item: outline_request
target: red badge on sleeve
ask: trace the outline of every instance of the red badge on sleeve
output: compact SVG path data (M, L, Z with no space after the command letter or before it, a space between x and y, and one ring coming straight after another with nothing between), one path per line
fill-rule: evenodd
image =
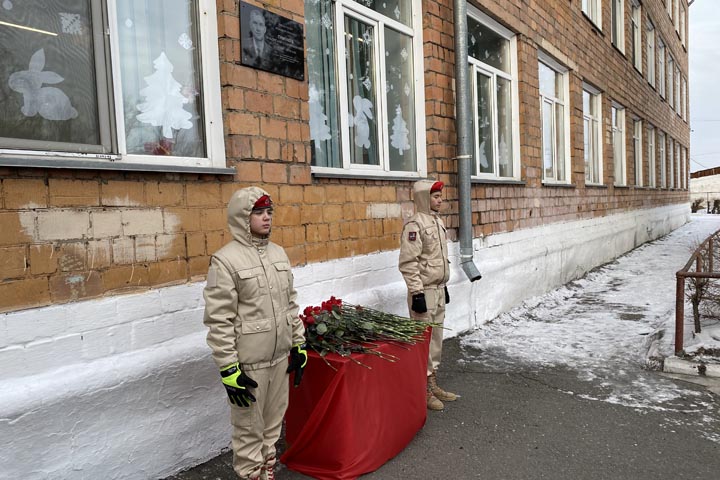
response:
M416 236L417 232L411 231L410 233L409 231L408 240L410 241L414 241L416 240Z

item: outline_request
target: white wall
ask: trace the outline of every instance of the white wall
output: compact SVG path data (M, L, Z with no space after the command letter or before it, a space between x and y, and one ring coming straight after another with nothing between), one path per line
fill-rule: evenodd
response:
M0 438L11 440L0 451L0 479L156 479L213 457L229 444L229 415L222 386L205 342L202 321L202 284L198 283L127 295L0 315ZM475 260L484 278L470 285L460 268L457 243L450 246L452 268L446 337L473 329L527 299L565 283L643 243L659 237L684 224L689 219L689 205L683 204L495 235L474 241ZM331 295L395 313L406 314L405 287L397 268L398 251L394 251L304 266L294 270L300 305L317 304Z
M709 199L711 209L715 199L720 199L720 175L711 175L697 178L691 178L689 186L691 201L698 199L703 199L706 203ZM703 208L707 208L707 204L703 203Z

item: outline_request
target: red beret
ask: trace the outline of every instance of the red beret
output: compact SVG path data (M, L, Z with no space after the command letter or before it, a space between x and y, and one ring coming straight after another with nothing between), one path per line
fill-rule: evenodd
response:
M253 208L253 210L269 208L271 208L273 204L271 199L269 195L263 195L254 203Z
M430 192L431 194L442 190L444 186L444 183L441 181L436 181L432 186L430 190Z

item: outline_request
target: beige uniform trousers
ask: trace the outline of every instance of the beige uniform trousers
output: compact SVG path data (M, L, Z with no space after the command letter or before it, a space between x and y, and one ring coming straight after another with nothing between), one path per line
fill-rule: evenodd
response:
M444 325L445 309L445 298L444 287L433 287L424 289L427 311L426 313L422 314L412 311L411 307L412 301L412 295L408 293L408 307L412 318L439 324L440 326ZM442 327L432 328L429 349L429 354L427 366L427 376L431 375L433 371L438 369L441 359L443 336L444 332Z
M287 370L288 360L284 359L279 363L271 367L254 370L247 370L246 374L258 383L258 387L251 391L258 400L249 407L240 407L230 404L231 413L233 461L233 467L240 479L257 479L260 475L260 470L263 465L270 466L276 464L276 445L281 433L282 421L288 405L289 385Z

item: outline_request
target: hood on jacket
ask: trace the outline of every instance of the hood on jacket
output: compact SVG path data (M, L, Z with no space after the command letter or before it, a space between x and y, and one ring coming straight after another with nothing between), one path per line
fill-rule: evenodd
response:
M229 229L234 239L243 245L250 246L253 244L249 218L253 207L256 201L263 195L269 194L261 188L252 186L241 189L235 192L230 199L227 212Z
M424 213L430 215L435 214L430 209L430 192L431 188L435 182L435 180L421 180L414 183L413 188L413 199L417 213Z

